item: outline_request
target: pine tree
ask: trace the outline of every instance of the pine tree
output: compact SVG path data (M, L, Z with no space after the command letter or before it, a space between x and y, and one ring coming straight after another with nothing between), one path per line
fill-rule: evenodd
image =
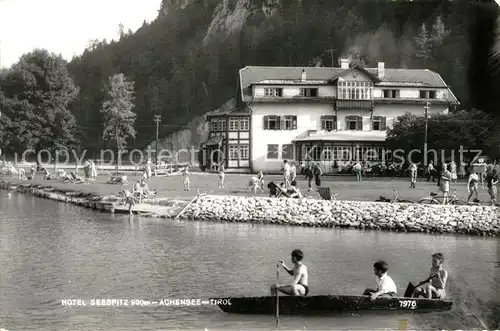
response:
M416 50L416 56L417 58L422 60L426 60L430 58L431 48L431 40L425 23L422 23L422 24L416 37L415 36Z
M432 42L436 45L440 45L442 44L444 39L449 35L449 31L447 30L441 17L442 16L437 16L434 24L433 25L431 37Z
M103 138L113 143L117 150L118 154L127 147L127 139L136 137L136 131L134 127L136 115L132 110L134 107L133 101L134 97L134 82L128 81L124 75L120 73L109 78L109 85L108 98L103 104L101 110L104 116L104 124ZM117 161L117 170L119 165Z

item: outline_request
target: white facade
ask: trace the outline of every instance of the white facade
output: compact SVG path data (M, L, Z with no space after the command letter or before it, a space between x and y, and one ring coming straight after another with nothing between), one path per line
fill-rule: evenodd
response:
M249 152L248 162L240 159L236 160L229 155L227 165L237 171L245 167L253 172L261 170L268 173L280 172L284 160L299 162L310 155L311 148L329 152L328 159L322 159L323 153L319 159L331 165L344 151L330 153L333 148L350 148L358 144L364 150L371 148L384 150L387 129L391 128L397 118L407 113L424 117L428 105L428 116L448 112L451 106L457 105L458 101L439 74L425 69L410 70L385 68L384 63L379 63L377 68L349 67L344 59L341 68L323 67L300 68L296 67L246 67L240 70L240 81L241 103L249 112L237 116L246 116L251 123L250 130L228 131L225 145L228 150L243 149ZM226 117L231 120L231 112ZM313 156L315 162L318 156Z
M252 167L254 171L262 170L265 172L273 172L279 170L283 163L283 145L291 145L296 137L310 130L317 130L317 135L328 134L326 130L321 130L321 116L328 115L333 115L335 112L331 104L275 104L255 103L251 105L252 111L252 131L251 129L252 141L251 147L252 153ZM408 112L418 116L424 116L425 111L423 107L419 105L376 105L373 114L375 116L385 116L387 119L387 128L391 127L397 117L403 115ZM347 131L345 127L345 117L351 115L358 115L363 117L363 131L352 131L355 135L359 136L359 140L373 132L372 127L372 121L369 111L342 110L337 112L337 123L338 131ZM297 130L264 130L264 115L293 115L297 116ZM267 159L268 144L278 144L278 159ZM437 114L442 113L449 108L445 105L435 105L431 107L430 114ZM294 148L294 160L296 156Z

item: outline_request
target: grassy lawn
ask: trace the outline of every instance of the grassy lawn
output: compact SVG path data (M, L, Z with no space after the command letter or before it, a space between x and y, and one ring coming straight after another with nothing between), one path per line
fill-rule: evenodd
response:
M416 201L432 192L440 192L435 183L427 182L423 179L418 180L415 188L409 189L409 178L368 178L361 182L356 182L353 175L348 177L323 177L322 185L331 187L333 192L338 193L338 200L374 201L382 195L390 198L394 197L393 189L398 190L401 199ZM179 198L190 199L196 195L198 190L202 190L208 194L227 195L253 196L254 194L246 191L248 181L252 175L226 174L225 188L218 189L218 175L211 173L191 173L191 190L187 193L183 188L183 176L159 177L153 177L148 184L151 189L157 189L159 198ZM98 176L95 182L88 184L79 184L65 183L40 179L24 181L16 180L9 177L0 177L2 179L12 182L28 184L29 183L48 185L58 189L72 190L101 195L109 195L124 189L132 190L132 186L135 181L140 179L140 176L127 176L130 184L125 186L106 184L109 176ZM460 199L467 199L467 193L466 182L462 180L456 184L451 184L451 194L455 188ZM307 192L307 183L302 176L298 176L298 185L304 195L310 198L320 198L316 192ZM486 189L482 191L481 186L479 198L482 202L489 202L489 196ZM266 185L270 180L278 183L282 182L281 176L265 176ZM258 191L257 196L268 196L267 185L264 193Z

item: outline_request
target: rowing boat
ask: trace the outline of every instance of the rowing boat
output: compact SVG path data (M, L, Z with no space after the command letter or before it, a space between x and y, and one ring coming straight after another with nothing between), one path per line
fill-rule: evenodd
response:
M451 309L453 301L447 300L416 298L394 297L380 297L373 301L367 296L328 295L302 297L298 296L279 296L279 310L280 314L332 314L366 311L375 311L380 312L384 311L397 312L427 312L446 311ZM228 313L241 314L274 314L276 310L276 296L266 296L264 297L246 297L214 299L221 310Z

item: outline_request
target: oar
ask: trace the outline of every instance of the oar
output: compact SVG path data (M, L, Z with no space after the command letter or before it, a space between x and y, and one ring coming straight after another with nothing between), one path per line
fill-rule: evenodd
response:
M416 288L428 282L438 274L435 274L429 277L425 280L419 283L415 286L410 282L405 292L404 297L412 297L413 293L415 289Z
M278 328L279 324L279 292L277 286L278 288L279 280L279 267L280 267L279 263L277 263L276 276L276 325Z

